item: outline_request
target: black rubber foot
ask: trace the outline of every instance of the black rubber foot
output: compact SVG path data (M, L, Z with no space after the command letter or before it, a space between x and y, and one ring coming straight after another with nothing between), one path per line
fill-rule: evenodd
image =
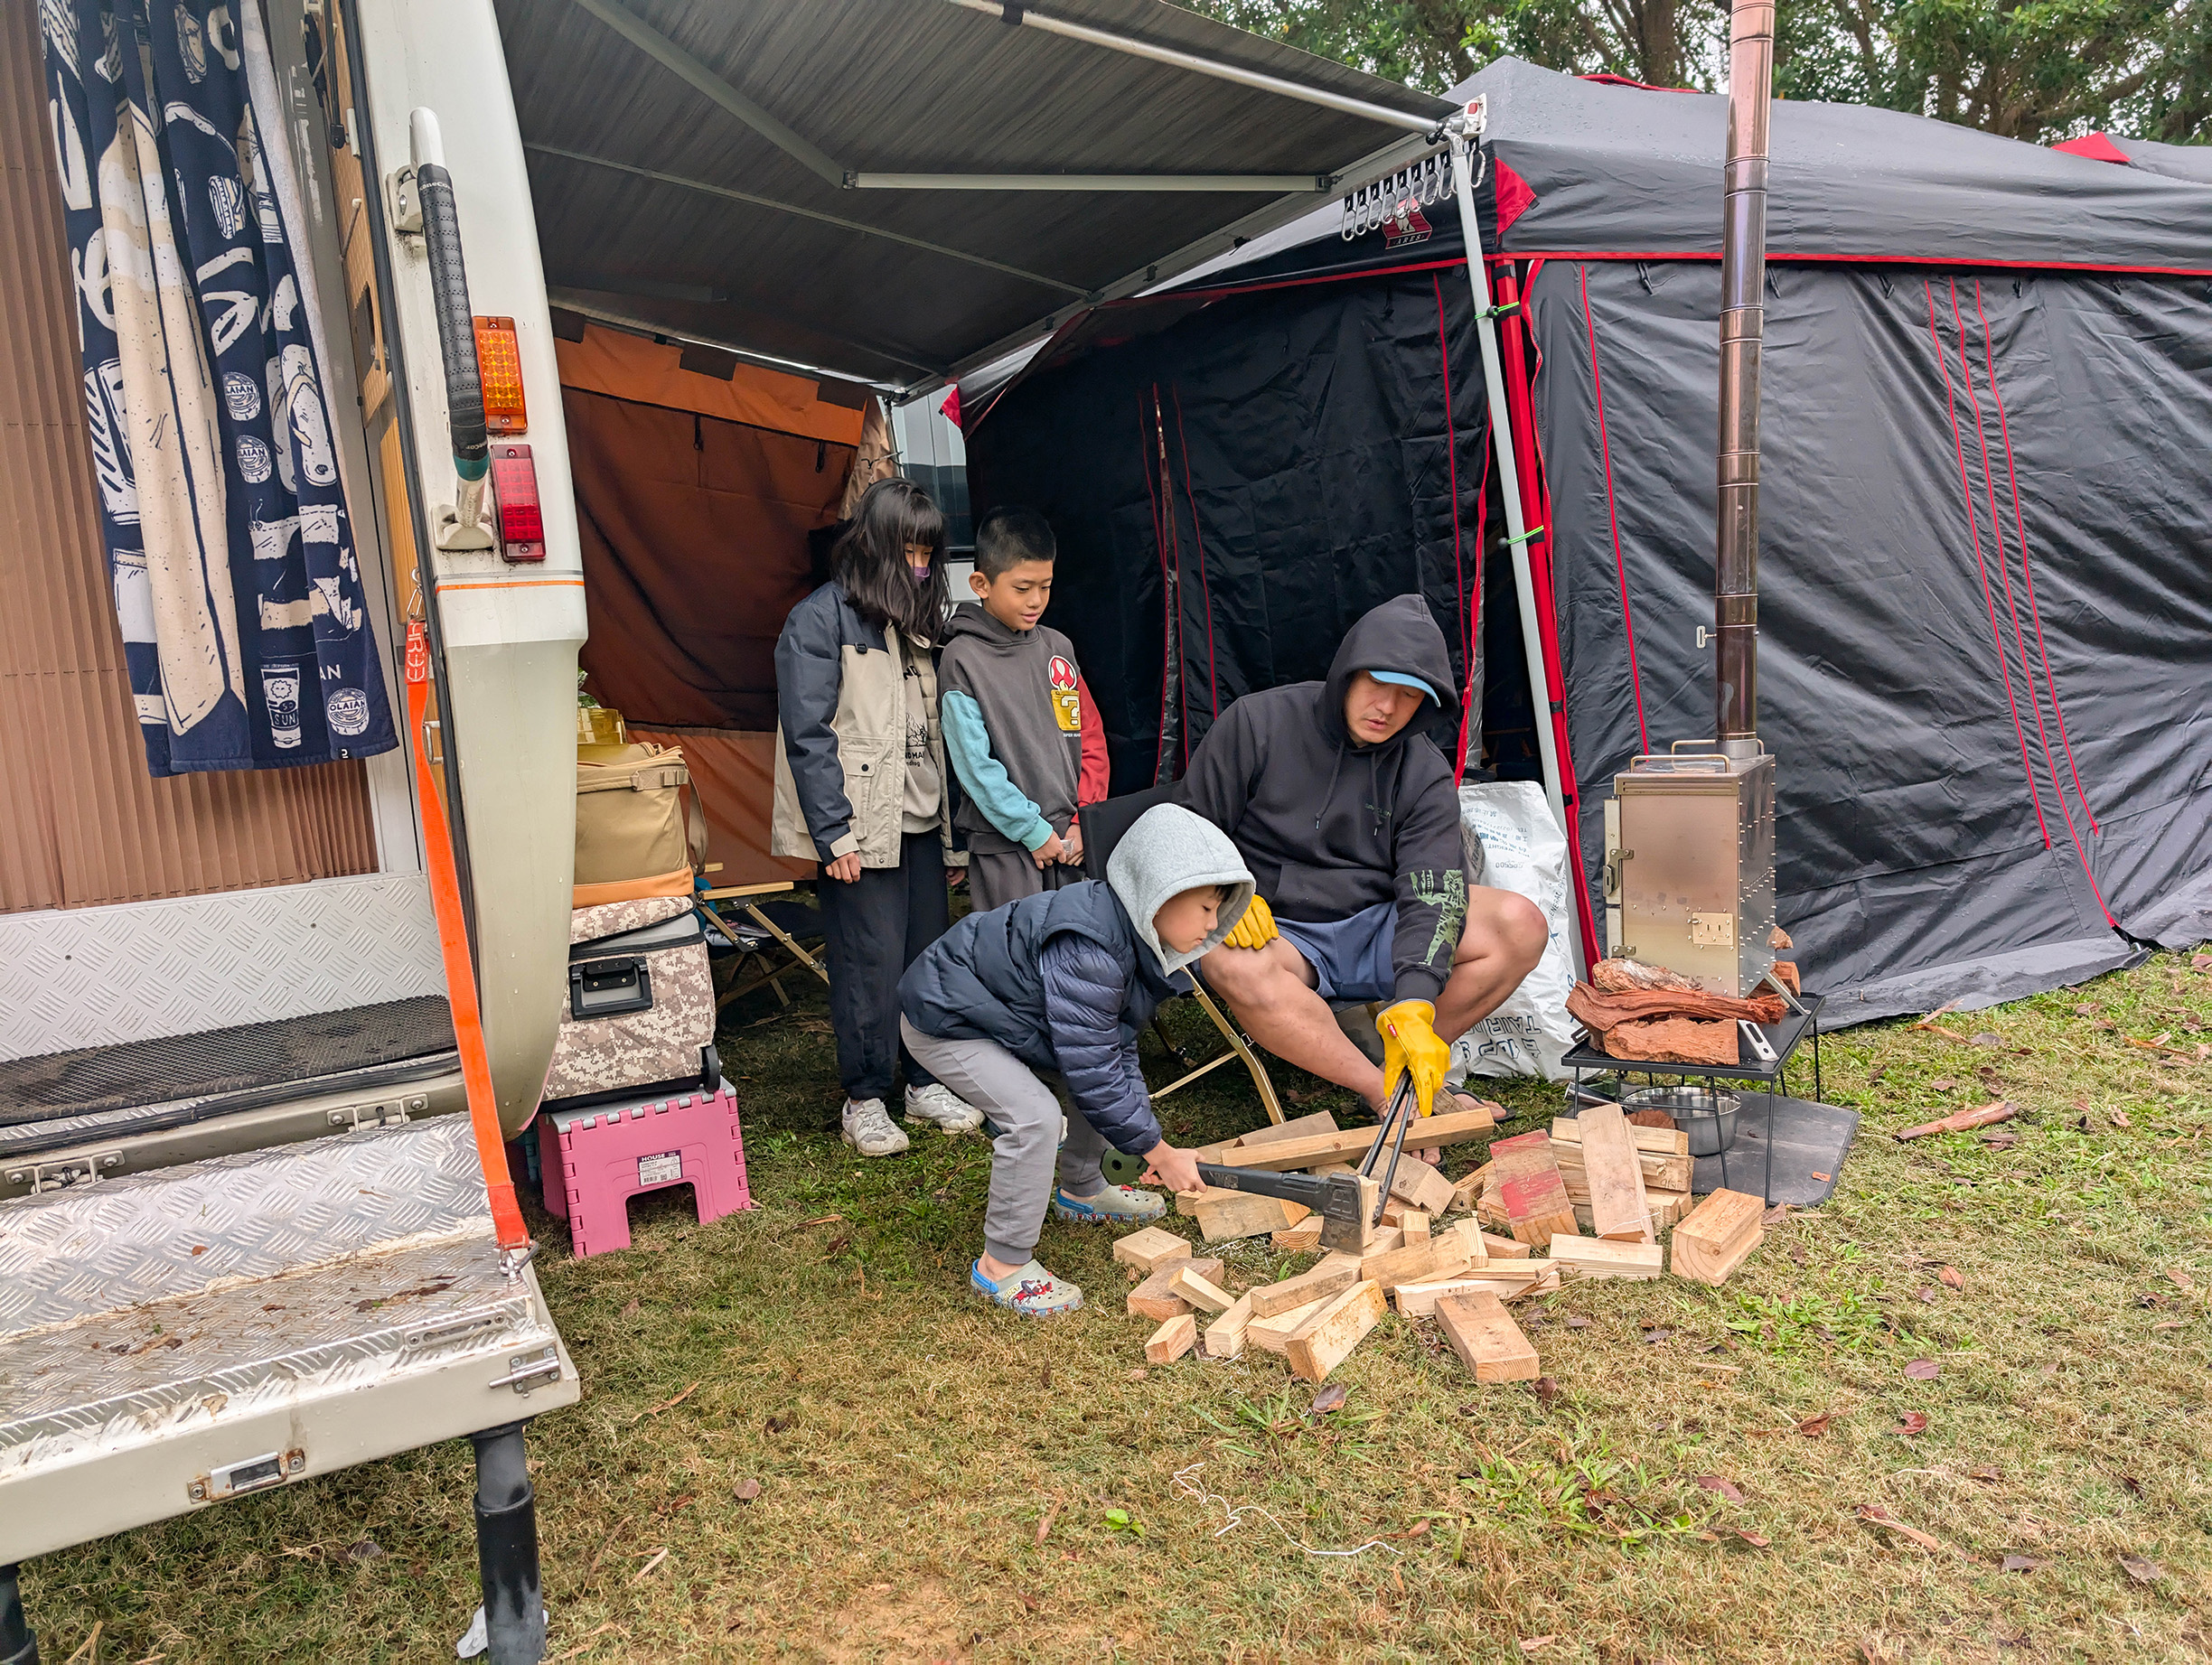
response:
M482 1590L486 1620L488 1665L535 1665L544 1658L546 1633L533 1492L527 1473L522 1422L516 1422L471 1436L477 1457L478 1484L474 1505Z
M28 1625L20 1600L17 1564L0 1565L0 1665L39 1665L40 1655L36 1637Z

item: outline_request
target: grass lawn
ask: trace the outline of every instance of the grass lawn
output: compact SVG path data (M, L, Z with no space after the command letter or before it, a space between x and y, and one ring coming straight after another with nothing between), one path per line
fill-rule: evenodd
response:
M988 1174L988 1146L921 1127L907 1158L862 1162L824 1128L838 1095L820 1000L763 1025L736 1012L721 1049L745 1103L755 1212L703 1229L670 1196L638 1206L636 1248L578 1264L541 1214L543 1286L584 1376L585 1400L532 1429L553 1659L576 1660L1333 1659L1596 1661L2202 1660L2212 1654L2211 1202L2203 1145L2212 1123L2212 977L2170 954L2086 987L1944 1020L1962 1039L1895 1024L1847 1031L1827 1043L1827 1096L1866 1115L1833 1202L1779 1226L1728 1286L1597 1282L1518 1306L1552 1389L1475 1386L1432 1327L1390 1316L1337 1372L1348 1400L1324 1418L1272 1354L1148 1369L1105 1235L1048 1224L1041 1256L1091 1294L1084 1312L1051 1324L1017 1321L967 1296ZM446 1660L477 1599L466 1445L451 1445L295 1485L33 1563L23 1582L46 1657L117 1661ZM1260 1117L1248 1080L1232 1067L1168 1103L1171 1137L1224 1137ZM2005 1128L1898 1145L1890 1131L2001 1094L2028 1112ZM1233 1286L1289 1271L1258 1239L1228 1255ZM1504 1096L1548 1116L1559 1090L1527 1085ZM1292 1077L1300 1109L1342 1106ZM1203 1045L1200 1015L1182 1003L1177 1034ZM1481 1159L1476 1144L1449 1152L1452 1175ZM2179 1057L2131 1044L2165 1034Z

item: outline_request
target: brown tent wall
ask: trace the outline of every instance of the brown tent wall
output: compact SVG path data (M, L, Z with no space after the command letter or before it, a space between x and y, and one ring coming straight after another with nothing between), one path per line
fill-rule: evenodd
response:
M864 412L819 398L815 383L738 363L726 377L681 369L678 347L590 324L580 341L558 342L591 633L579 657L594 696L623 714L634 737L683 747L709 824L714 883L727 885L809 875L811 865L779 861L768 855L775 703L774 646L786 615L811 588L808 533L833 523L862 437Z
M0 292L9 302L0 313L0 912L125 903L259 887L377 871L377 850L363 765L358 760L299 769L149 777L127 679L88 457L70 267L58 201L35 0L0 0Z

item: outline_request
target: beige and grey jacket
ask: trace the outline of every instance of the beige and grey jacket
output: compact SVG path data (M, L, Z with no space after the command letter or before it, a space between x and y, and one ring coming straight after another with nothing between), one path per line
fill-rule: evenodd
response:
M937 706L935 668L929 647L914 638L886 640L886 631L863 620L841 588L833 582L819 588L791 612L775 652L779 721L771 849L776 856L826 863L857 851L866 869L900 865L909 693L926 701L928 743L942 783L936 822L947 864L964 865L966 853L953 849L950 813L951 794Z

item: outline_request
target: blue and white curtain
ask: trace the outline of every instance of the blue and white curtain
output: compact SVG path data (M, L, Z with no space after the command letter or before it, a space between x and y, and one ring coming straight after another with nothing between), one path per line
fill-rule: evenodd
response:
M79 307L89 427L128 673L152 774L288 766L378 753L397 744L380 660L370 623L320 366L326 362L301 194L286 148L274 73L256 0L40 0L52 131Z

